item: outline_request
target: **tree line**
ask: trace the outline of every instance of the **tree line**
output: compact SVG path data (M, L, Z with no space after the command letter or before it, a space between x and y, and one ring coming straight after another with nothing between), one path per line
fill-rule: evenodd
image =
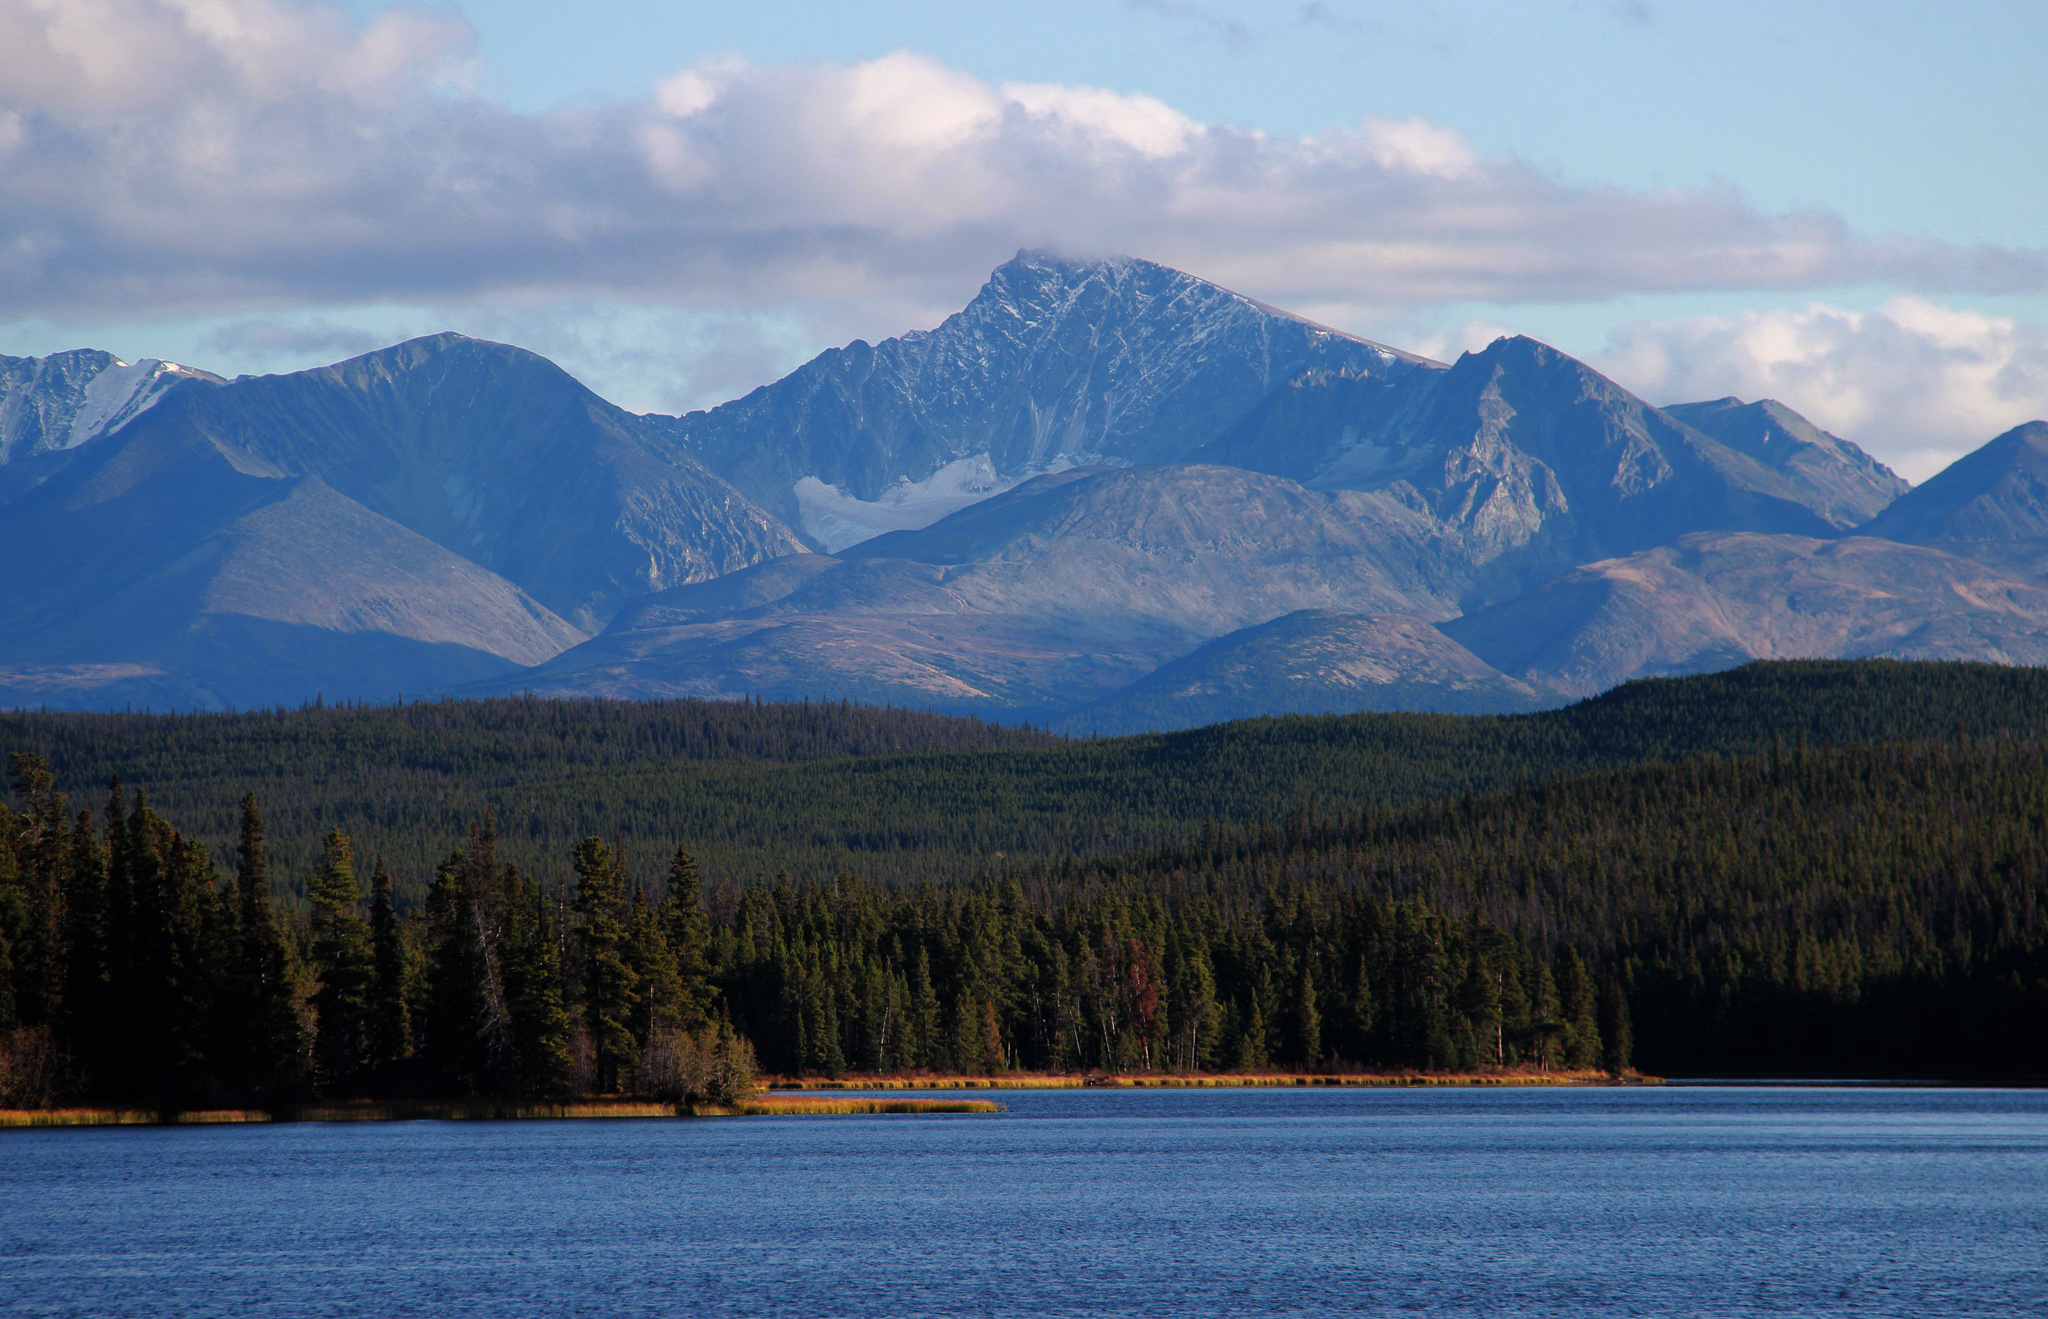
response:
M1329 909L1298 891L1290 902L1241 907L1140 886L1063 897L1043 881L1029 897L1023 880L886 888L846 875L828 884L705 884L694 856L678 847L664 875L636 883L610 844L588 837L570 857L570 882L546 886L500 860L488 818L444 858L423 903L401 912L381 862L363 880L352 840L330 830L302 914L275 899L259 803L245 795L232 874L115 779L101 814L71 810L39 757L15 755L11 778L22 811L0 810L0 1083L10 1104L94 1101L178 1107L356 1097L637 1095L719 1101L744 1090L758 1064L785 1073L1331 1069L1627 1066L1627 1008L1619 987L1566 947L1546 955L1484 918L1357 894Z
M1308 800L1321 813L1406 805L1706 753L1750 753L1776 736L1818 747L1900 737L2021 732L2048 727L2048 669L1895 661L1788 661L1751 664L1725 673L1639 681L1564 709L1526 716L1383 714L1258 719L1171 734L1075 740L943 714L820 703L510 699L178 715L0 712L0 748L43 754L73 798L97 800L116 774L218 857L237 847L239 798L257 792L273 832L278 894L300 904L330 828L377 841L402 907L421 903L451 840L495 810L501 858L555 881L583 837L605 837L634 874L660 876L678 839L686 839L710 873L822 881L853 871L885 885L962 879L987 866L1116 854L1180 840L1212 820L1239 828Z
M1673 1074L2043 1076L2048 1060L2048 735L2021 731L1815 745L1802 738L1411 803L1326 810L1304 797L1284 812L1208 821L1148 847L1020 860L961 853L947 882L887 883L847 871L820 881L708 865L674 842L651 869L596 834L539 867L509 862L490 812L443 844L425 890L408 899L381 860L331 824L287 900L254 793L240 795L233 846L213 853L115 780L97 811L73 809L40 755L13 758L14 807L0 807L0 1019L14 1100L62 1096L155 1102L359 1095L721 1094L756 1064L774 1072L1203 1070L1628 1066Z

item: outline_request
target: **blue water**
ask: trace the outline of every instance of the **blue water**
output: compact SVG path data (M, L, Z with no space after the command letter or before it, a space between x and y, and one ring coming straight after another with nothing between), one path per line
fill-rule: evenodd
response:
M1316 1315L2048 1315L2048 1092L2026 1091L1664 1088L1554 1091L1014 1092L1006 1115L529 1123L430 1123L0 1132L0 1313L11 1315Z

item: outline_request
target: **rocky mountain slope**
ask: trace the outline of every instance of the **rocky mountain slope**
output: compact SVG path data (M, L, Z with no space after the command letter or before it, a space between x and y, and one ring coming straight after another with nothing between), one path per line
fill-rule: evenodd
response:
M2048 584L2024 581L1972 560L1928 548L1862 536L1835 540L1742 533L1696 533L1654 549L1573 569L1517 598L1443 624L1442 631L1491 665L1533 686L1568 697L1590 696L1632 678L1711 671L1762 658L1852 658L1967 659L2026 665L2048 664Z
M717 582L656 594L622 615L606 633L518 680L536 692L814 693L963 709L1039 712L1065 709L1103 695L1214 636L1301 608L1404 613L1444 619L1454 612L1419 516L1372 494L1307 491L1293 482L1240 469L1179 465L1076 470L1043 476L923 529L880 536L841 554L777 561Z
M1507 338L1461 358L1446 371L1388 381L1315 373L1290 382L1197 457L1290 476L1311 488L1383 491L1428 514L1468 565L1467 605L1506 598L1575 564L1636 551L1695 530L1741 530L1826 535L1853 525L1886 502L1875 464L1851 446L1813 444L1810 459L1767 464L1650 405L1576 360L1528 338ZM1840 490L1866 488L1865 498L1846 501Z
M2034 580L2048 579L2048 423L2036 421L2009 430L1905 495L1859 529L1862 534L1935 547L2001 567Z
M1918 490L1776 402L1726 399L1656 408L1564 354L1528 339L1503 339L1447 367L1335 332L1155 264L1020 254L938 329L832 351L730 405L681 418L639 417L613 407L531 352L436 335L314 371L232 381L88 351L0 362L0 703L234 705L437 691L856 698L1120 730L1300 709L1531 709L1643 674L1696 671L1761 656L1893 654L2026 662L2048 659L2048 424L2017 428Z
M1805 502L1833 526L1846 529L1874 517L1909 489L1909 483L1849 442L1820 429L1783 404L1767 399L1752 403L1727 397L1707 402L1670 405L1662 409L1667 415L1785 475L1803 492Z
M106 352L86 349L63 352L40 358L0 356L0 464L24 461L44 453L69 450L120 427L158 402L172 386L188 379L221 385L223 379L207 372L151 358L129 365Z
M1526 684L1499 672L1425 620L1401 615L1355 615L1323 610L1301 610L1221 637L1158 669L1110 696L1062 719L1058 726L1071 731L1109 734L1194 727L1263 715L1407 710L1465 714L1521 712L1543 707L1546 698Z
M282 475L187 428L130 428L83 450L81 460L0 511L0 560L36 563L36 571L0 575L0 704L99 709L131 704L184 708L298 703L317 694L388 699L405 690L423 692L519 671L583 639L582 634L506 580L332 490L316 478Z
M371 510L512 581L576 626L595 631L626 601L652 590L715 576L802 548L788 530L714 474L650 436L636 417L600 399L547 360L521 349L444 334L412 341L318 370L239 380L221 389L182 389L129 427L201 435L281 475L312 475Z
M1435 369L1435 363L1314 324L1178 271L1139 259L1072 261L1026 251L999 268L969 305L933 330L828 351L784 378L726 405L666 422L674 441L830 552L883 530L912 528L1030 476L1071 466L1178 461L1215 436L1277 385L1313 368L1388 380Z

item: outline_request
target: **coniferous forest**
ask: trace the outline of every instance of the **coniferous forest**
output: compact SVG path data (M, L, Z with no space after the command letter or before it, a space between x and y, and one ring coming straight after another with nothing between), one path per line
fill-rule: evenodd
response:
M1638 682L1566 710L1517 717L1355 716L1259 720L1172 735L1077 741L946 717L845 706L514 701L176 716L0 715L13 801L0 811L0 1106L90 1102L185 1107L363 1097L639 1095L716 1100L769 1073L1629 1069L1683 1075L2022 1077L2048 1075L2048 673L1988 666L1819 661L1754 665L1716 676Z

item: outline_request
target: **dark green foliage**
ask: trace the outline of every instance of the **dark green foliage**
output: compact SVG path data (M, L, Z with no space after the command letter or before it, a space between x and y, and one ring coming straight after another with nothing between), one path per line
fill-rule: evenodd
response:
M221 881L204 847L115 782L102 820L72 813L40 753L14 758L15 806L0 808L0 1096L8 1102L258 1103L297 1092L530 1095L645 1093L688 1103L734 1095L758 1060L773 1072L1569 1067L1693 1074L2048 1075L2048 740L2030 671L1876 664L1755 666L1710 680L1638 684L1570 711L1513 720L1278 719L1178 736L875 760L699 761L688 791L734 794L710 809L825 858L896 831L869 859L943 858L921 884L914 865L873 876L757 879L760 856L705 879L691 846L606 843L596 834L524 871L503 859L496 815L484 810L413 908L380 862L365 917L346 833L326 823L321 858L297 876L305 908L274 902L265 823L253 796L240 793L234 884ZM907 825L882 809L920 781L932 791ZM1001 861L959 837L1039 838ZM1075 855L1080 835L1151 841ZM571 724L606 707L532 703ZM743 707L769 725L792 708ZM525 817L525 847L550 834Z
M325 838L325 859L308 880L312 969L320 984L314 999L317 1027L314 1054L315 1083L326 1094L345 1093L365 1081L371 1070L378 1042L374 1011L378 975L371 928L358 911L363 898L355 875L352 843L337 829Z
M578 846L574 861L576 880L574 910L578 918L581 981L592 1060L591 1088L598 1093L615 1093L631 1085L638 1062L639 1041L633 1026L645 1016L640 1004L641 979L631 947L625 877L613 850L597 838L587 838ZM649 961L658 955L653 942L641 951ZM646 922L650 939L658 928L650 918Z
M380 856L373 870L370 926L373 964L373 980L370 995L369 1064L373 1070L387 1070L412 1056L413 1033L408 989L408 949L394 900L392 878Z
M630 874L663 874L678 840L686 838L712 877L739 881L784 870L813 881L856 870L881 883L962 878L999 863L1105 854L1174 840L1212 820L1241 826L1312 804L1323 812L1412 804L1593 770L1806 741L1816 747L1880 738L2029 731L2048 725L2048 670L1896 661L1801 661L1751 664L1722 674L1635 682L1567 709L1523 716L1375 715L1267 718L1173 734L1073 741L951 717L825 704L513 700L196 715L0 713L0 746L33 749L63 771L57 788L78 793L122 773L208 846L225 852L237 835L232 801L254 787L273 808L285 892L320 863L319 840L330 827L377 843L391 863L401 908L420 904L450 840L495 809L505 858L552 884L567 883L567 859L584 836L610 839Z
M2044 1074L2048 1063L2048 738L2038 736L1874 743L1823 750L1801 747L1581 777L1394 812L1370 810L1296 830L1209 830L1192 842L1077 867L1070 885L1163 884L1178 892L1267 896L1302 887L1328 907L1346 893L1474 912L1556 963L1561 1053L1571 1065L1637 1064L1668 1073ZM1455 987L1454 1006L1483 1057L1486 1022L1497 1019L1510 1047L1535 976L1490 934L1465 938L1489 949L1491 980L1429 930L1395 929L1393 939L1411 971L1390 975L1372 994L1382 1039L1401 1040L1409 1056L1462 1057L1468 1047L1439 993L1414 983ZM1580 960L1596 958L1611 986Z
M671 860L665 894L659 906L660 931L674 972L673 1025L685 1031L695 1031L708 1024L715 991L710 983L712 934L703 904L703 887L697 860L680 845Z
M232 1023L234 1045L225 1072L242 1091L259 1095L290 1092L304 1076L303 1029L291 961L269 885L266 832L254 794L245 794L240 800L235 901L238 949L227 1016ZM109 833L118 833L121 782L116 777L109 809ZM127 869L117 856L108 888L110 895L120 888Z
M512 1043L511 1068L500 1084L523 1095L554 1098L568 1095L576 1089L570 1014L563 971L569 924L565 903L507 867L504 880L509 905L501 954L506 967L506 994Z
M1560 1056L1567 1068L1579 1069L1595 1067L1605 1055L1595 1012L1595 994L1591 976L1576 950L1566 946L1561 952L1558 977L1560 1013Z
M1600 993L1600 1021L1603 1044L1601 1066L1611 1074L1621 1074L1629 1069L1633 1054L1632 1032L1626 995L1618 979L1610 972L1602 978Z

